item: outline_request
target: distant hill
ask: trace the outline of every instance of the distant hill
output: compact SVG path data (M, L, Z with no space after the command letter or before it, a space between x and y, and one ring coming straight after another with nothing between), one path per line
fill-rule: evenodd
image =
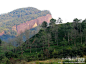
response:
M13 11L6 14L0 15L0 36L2 36L4 34L14 35L14 36L20 34L21 31L24 32L26 29L30 29L37 26L38 24L41 24L40 21L43 22L43 21L46 21L46 19L48 19L47 23L49 21L49 19L51 19L52 17L51 17L51 13L48 11L46 10L45 11L41 11L37 9L36 8L28 7L28 8L20 8L20 9L17 9ZM42 21L38 18L41 17ZM23 25L23 29L21 29ZM34 20L34 19L37 19L37 20ZM37 23L34 23L36 21ZM32 26L32 25L35 25L35 26ZM32 19L33 21L31 22ZM46 19L44 19L45 17ZM27 23L29 23L29 24L27 24ZM32 24L30 25L30 23ZM49 14L47 15L47 14ZM50 16L48 17L48 16ZM44 17L42 18L42 17ZM30 21L30 23L29 22ZM28 22L26 23L26 22ZM44 20L43 20L44 19ZM29 26L28 25L29 25ZM29 28L28 28L29 27Z
M10 39L14 39L15 37L20 35L20 34L25 32L25 31L30 29L31 33L33 33L31 32L35 30L33 29L34 27L37 34L38 30L37 32L37 26L41 25L43 21L45 21L49 23L51 18L52 18L52 17L50 12L46 10L42 11L32 7L27 7L29 8L23 8L17 9L13 11L6 14L4 14L0 15L0 39L6 42ZM34 35L35 34L30 34L30 37ZM25 41L25 38L24 39Z

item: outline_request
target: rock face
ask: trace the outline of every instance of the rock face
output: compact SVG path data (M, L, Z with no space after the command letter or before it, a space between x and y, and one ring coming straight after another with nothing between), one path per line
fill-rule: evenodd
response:
M51 18L52 20L52 16L49 14L48 14L45 16L39 17L36 19L29 21L28 21L25 23L21 23L20 25L16 25L12 27L12 30L17 32L17 35L21 34L21 32L25 32L24 31L35 27L41 24L42 24L43 21L46 21L48 24L50 21ZM1 37L4 33L5 35L4 31L0 33L0 35Z
M21 25L16 25L12 27L12 30L17 31L17 34L21 34L21 32L25 32L24 31L35 27L41 24L42 24L43 21L46 21L48 23L51 21L49 20L53 17L49 14L48 14L45 16L39 17L36 19L29 21L28 21L25 23L19 24Z
M1 37L4 33L4 32L3 30L0 34Z

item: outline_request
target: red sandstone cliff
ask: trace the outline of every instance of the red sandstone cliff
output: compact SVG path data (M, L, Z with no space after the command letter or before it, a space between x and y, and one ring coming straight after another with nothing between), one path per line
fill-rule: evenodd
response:
M16 25L12 27L12 30L17 31L18 34L20 34L20 33L25 31L25 30L33 28L40 24L42 24L43 21L46 21L48 23L51 21L49 20L53 17L49 14L48 14L45 16L39 17L36 19L29 21L25 22L27 23L23 23L21 24L16 26Z
M23 23L21 24L16 26L16 25L12 27L12 30L17 31L17 34L21 34L20 33L25 31L26 30L33 28L41 24L42 24L43 21L46 21L48 23L51 21L49 20L53 17L49 14L48 14L45 16L39 17L36 19L29 21L25 22L27 23ZM1 37L4 33L4 31L0 33L0 35Z

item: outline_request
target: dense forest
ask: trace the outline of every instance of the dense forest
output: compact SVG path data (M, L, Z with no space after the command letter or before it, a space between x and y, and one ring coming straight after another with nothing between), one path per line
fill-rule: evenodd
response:
M80 57L84 57L86 54L86 19L81 22L82 21L76 18L72 21L74 22L68 23L70 22L64 23L63 24L60 17L59 19L60 21L58 22L62 24L56 24L56 19L53 19L53 17L50 21L49 26L48 23L45 21L43 22L41 26L42 27L39 32L35 34L35 31L32 32L36 35L32 36L34 37L28 38L28 36L30 32L26 31L26 39L27 39L24 43L22 40L22 35L15 40L16 42L17 40L18 46L19 47L11 46L13 45L8 45L8 47L7 47L8 49L5 49L5 47L3 47L4 42L3 43L0 39L0 60L1 64L17 64L17 62L19 62L18 64L20 64L22 60L27 62L31 61L40 60L44 60L54 58L58 58L75 57L79 56Z

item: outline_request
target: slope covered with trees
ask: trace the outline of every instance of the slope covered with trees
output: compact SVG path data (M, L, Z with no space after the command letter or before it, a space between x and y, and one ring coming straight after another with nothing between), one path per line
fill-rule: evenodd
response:
M49 26L47 26L47 22L45 20L42 24L42 29L35 35L31 38L26 40L25 43L22 43L22 42L19 38L18 41L19 39L18 43L20 43L20 46L10 51L6 51L3 55L3 56L0 57L1 61L3 62L4 59L7 59L6 62L13 63L15 64L15 61L21 62L22 60L29 61L27 62L34 60L43 60L53 58L58 58L73 57L78 57L76 56L84 57L82 56L86 55L86 51L85 53L86 49L86 20L84 20L81 22L80 22L81 20L80 20L76 18L77 19L74 19L72 23L66 22L68 23L62 24L55 24L56 20L55 19L51 19L50 22Z
M34 19L38 19L37 18L42 16L46 16L46 14L50 14L50 12L46 10L45 11L41 11L35 8L29 7L27 8L23 8L15 10L6 14L4 14L0 15L0 32L3 32L4 30L5 34L17 35L15 34L17 34L16 31L13 31L12 28L14 25L18 25L22 23L26 23L24 22L32 20Z

